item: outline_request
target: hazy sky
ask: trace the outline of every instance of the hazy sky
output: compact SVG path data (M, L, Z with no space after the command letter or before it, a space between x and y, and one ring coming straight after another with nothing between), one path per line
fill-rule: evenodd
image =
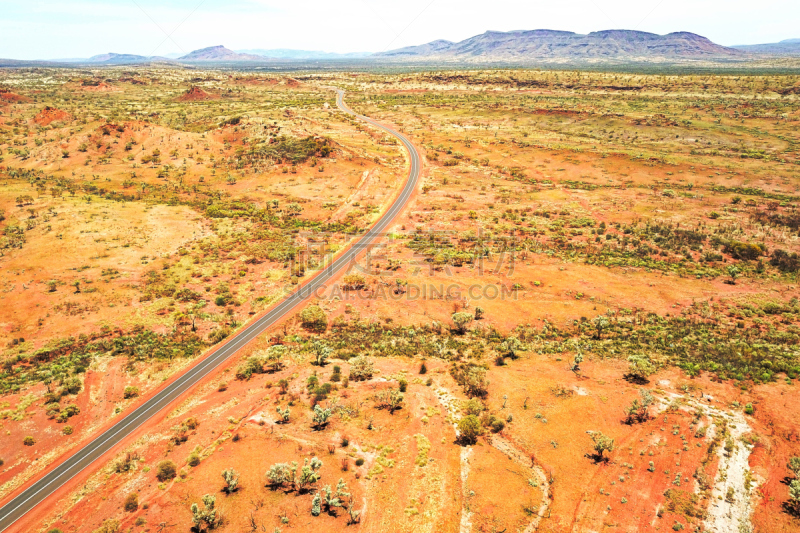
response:
M85 57L107 52L159 55L184 52L221 43L231 49L264 48L290 48L336 52L379 51L441 39L458 41L488 30L555 29L584 33L606 29L635 29L663 34L674 31L692 31L725 45L762 43L800 37L800 1L796 0L445 0L231 0L0 0L0 57L22 59Z

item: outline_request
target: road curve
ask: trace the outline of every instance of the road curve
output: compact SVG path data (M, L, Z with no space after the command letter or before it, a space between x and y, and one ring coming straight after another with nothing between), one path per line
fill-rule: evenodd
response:
M357 114L344 104L344 91L335 88L337 95L337 105L343 112L352 115L397 138L408 151L410 162L409 174L404 186L391 206L370 229L358 239L327 267L262 316L231 337L224 345L206 355L183 374L38 480L0 508L0 532L8 529L20 518L136 430L152 417L168 407L180 396L214 371L242 348L271 326L290 313L298 304L307 299L348 266L362 252L378 241L381 235L404 208L416 187L421 171L421 158L413 144L402 134L369 118Z

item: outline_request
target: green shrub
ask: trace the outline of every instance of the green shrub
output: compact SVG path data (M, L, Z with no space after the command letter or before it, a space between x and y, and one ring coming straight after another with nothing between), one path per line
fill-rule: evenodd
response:
M138 494L134 493L130 493L126 498L124 502L124 510L128 512L134 512L138 509L139 505L138 500Z
M491 423L491 429L493 433L498 433L504 429L505 425L504 421L500 419L494 419Z
M479 418L473 415L467 415L460 419L457 425L459 433L459 440L465 444L473 444L477 442L477 438L482 434L482 428Z
M231 332L229 328L225 327L221 327L212 331L208 334L208 339L211 344L216 344L220 342L229 336Z
M372 360L365 356L358 356L350 361L351 366L349 375L349 379L353 381L364 381L372 378L374 370Z
M466 330L469 323L474 320L474 316L472 314L464 312L454 313L451 317L457 332L463 334Z
M655 372L655 368L646 355L639 354L635 354L628 357L629 366L628 371L628 376L640 381L645 381L647 377Z
M474 398L469 400L463 403L462 411L467 415L480 416L483 412L485 408L483 404L480 400Z
M366 285L366 281L363 275L359 273L352 273L345 275L342 279L342 290L347 291L355 291L363 289Z
M468 397L484 397L487 395L489 382L486 378L486 368L472 363L462 363L460 364L455 364L451 367L450 374L463 388Z
M732 255L734 258L744 260L754 260L763 255L766 251L764 246L759 244L739 242L740 241L729 241L723 244L723 252Z
M328 322L327 317L323 310L319 306L311 305L303 310L300 314L300 317L303 327L311 331L322 332L327 329Z
M159 481L164 482L175 478L177 474L177 468L174 462L166 460L161 462L157 465L156 472L156 477Z
M120 522L116 520L112 519L106 519L103 523L99 528L95 529L92 533L118 533L120 529Z
M194 467L200 464L200 456L196 452L192 452L187 459L187 464L190 466Z
M238 367L235 375L238 380L248 380L254 374L260 374L264 372L264 363L260 356L251 356L240 366Z

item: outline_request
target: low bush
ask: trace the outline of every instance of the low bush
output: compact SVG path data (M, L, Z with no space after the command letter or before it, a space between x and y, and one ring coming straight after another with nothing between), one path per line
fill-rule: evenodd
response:
M157 465L156 472L156 477L159 481L164 482L175 478L177 474L177 468L174 462L166 460L161 462Z
M138 494L134 493L130 493L126 498L124 504L124 510L128 512L134 512L138 509L139 505L138 500Z

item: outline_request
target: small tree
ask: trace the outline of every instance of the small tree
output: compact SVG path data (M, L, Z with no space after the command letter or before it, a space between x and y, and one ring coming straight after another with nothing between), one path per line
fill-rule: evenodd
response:
M343 503L351 498L351 494L348 492L349 490L347 485L341 477L337 484L336 495L339 500Z
M321 497L320 493L316 493L312 499L312 503L311 512L312 516L319 516L321 513Z
M156 471L156 476L159 481L164 482L175 478L177 474L177 471L175 463L169 460L161 461L157 466Z
M223 490L228 494L229 494L238 490L239 484L239 473L230 467L222 472L222 476L225 481L226 485Z
M327 317L324 312L319 306L311 305L302 311L300 314L302 325L307 329L313 331L321 332L326 330L328 324Z
M314 356L314 363L318 366L323 366L327 363L327 359L332 355L332 349L324 343L315 340L312 344L311 350Z
M791 500L791 504L796 510L800 505L800 480L795 479L790 482L789 487L789 495Z
M570 369L573 373L578 374L580 371L580 365L583 361L584 358L582 352L579 350L576 354L573 361L572 366L571 364Z
M195 503L191 504L191 509L193 516L192 520L196 530L199 531L215 529L219 523L215 504L216 499L214 495L205 494L202 498L204 509L202 509Z
M457 312L452 315L452 320L458 333L461 334L465 333L468 325L473 319L473 315L469 313L465 312Z
M319 430L324 428L329 423L329 419L332 414L332 410L329 408L321 408L317 403L313 408L312 426L313 428Z
M397 389L388 389L380 392L375 396L376 406L380 409L388 409L391 415L397 410L401 408L403 400L403 394Z
M301 470L299 480L297 481L297 485L300 491L307 491L309 486L317 482L321 476L318 471L323 465L322 461L315 457L310 460L307 457Z
M485 313L483 308L479 306L476 306L474 312L474 319L477 320L481 320L483 317Z
M792 471L795 476L800 478L800 457L791 457L787 465L788 468Z
M641 388L639 389L640 399L634 399L631 405L625 410L626 414L626 423L631 424L638 422L645 422L649 417L648 407L652 404L654 400L652 395L648 389Z
M278 406L277 405L276 410L277 412L281 418L278 422L279 423L288 423L290 419L290 410L288 406L283 410Z
M730 276L731 280L731 284L734 285L736 284L736 280L739 275L742 271L735 265L729 265L727 268L728 275Z
M453 377L463 388L465 393L470 397L485 397L488 392L489 381L486 378L486 368L473 364L461 364L452 366L450 373Z
M602 331L606 329L610 324L610 323L607 317L602 315L595 317L592 321L595 327L595 339L601 339Z
M593 442L593 447L596 453L596 460L607 460L603 455L605 451L610 452L614 450L614 439L606 436L600 432L588 432Z
M282 360L288 350L285 345L273 345L267 350L265 359L272 372L276 372L282 368L283 364Z
M328 514L334 514L336 508L342 507L343 504L339 497L332 491L330 486L327 485L314 497L319 496L321 501L322 507ZM317 508L317 514L314 516L319 516L319 508ZM313 513L313 503L312 505L312 515Z
M459 433L459 440L465 444L474 444L477 442L477 438L482 434L482 427L479 418L473 415L467 415L460 419L457 425Z
M518 356L518 352L523 350L526 348L520 340L516 337L513 336L508 338L502 343L500 348L502 354L515 360Z
M628 357L629 367L627 376L637 381L643 382L647 382L647 377L655 372L655 368L647 356L639 354L635 354Z
M348 514L348 525L353 524L360 522L361 511L355 509L352 501L348 506L347 510Z

